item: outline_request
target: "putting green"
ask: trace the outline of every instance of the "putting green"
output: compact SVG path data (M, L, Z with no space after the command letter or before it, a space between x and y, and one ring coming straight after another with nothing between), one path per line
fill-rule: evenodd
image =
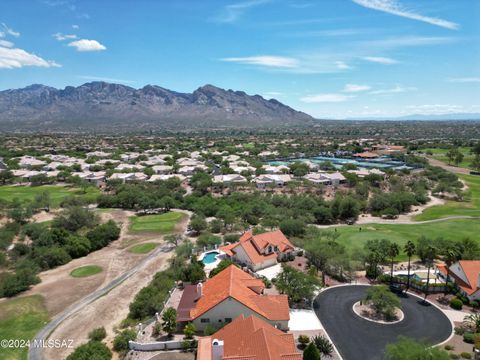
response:
M80 267L73 270L70 274L73 277L79 278L80 277L87 277L92 276L99 273L103 271L103 268L99 266L95 265L88 265L86 266Z
M128 251L135 254L145 254L150 252L159 245L156 243L145 243L141 244L135 245L129 248Z
M130 227L130 231L139 233L143 232L154 233L159 233L161 234L173 232L175 229L175 225L186 215L179 212L169 212L167 213L155 215L137 216L130 217L131 222Z

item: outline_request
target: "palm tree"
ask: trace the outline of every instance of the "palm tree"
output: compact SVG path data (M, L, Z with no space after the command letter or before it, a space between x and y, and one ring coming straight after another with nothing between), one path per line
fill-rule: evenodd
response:
M410 286L410 278L411 262L411 258L415 253L416 250L415 245L412 241L409 240L406 244L404 248L404 252L407 254L408 258L408 268L407 283L407 287L406 291L408 291Z
M480 331L480 313L472 313L464 318L464 322L465 320L471 327L475 329L475 333L476 332Z
M399 255L399 248L397 244L395 243L391 243L389 246L388 251L388 255L391 259L391 271L390 282L392 285L393 281L393 272L394 262L394 258Z
M433 264L433 260L435 259L437 254L437 250L436 248L432 246L428 246L426 253L426 258L425 260L427 264L427 281L425 293L424 301L426 301L428 295L429 289L430 274L430 270Z
M444 261L446 265L446 269L447 273L445 288L445 296L448 292L448 288L450 277L450 266L455 262L459 260L460 256L459 252L455 247L451 246L444 250L443 255Z

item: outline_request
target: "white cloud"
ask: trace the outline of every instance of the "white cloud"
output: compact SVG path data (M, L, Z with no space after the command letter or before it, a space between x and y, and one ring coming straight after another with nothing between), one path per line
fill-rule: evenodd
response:
M405 36L403 37L393 37L377 40L370 40L358 42L358 46L359 45L364 48L377 49L383 50L388 49L403 47L411 47L418 46L437 45L451 43L455 41L456 39L452 37L437 37L415 36Z
M364 7L380 11L399 16L411 19L420 21L445 28L453 30L457 30L460 26L458 24L453 22L438 18L426 16L416 13L401 6L397 0L351 0L354 2Z
M251 0L228 5L224 8L221 14L214 19L216 21L222 23L233 23L239 19L248 9L270 2L270 0Z
M12 42L5 40L0 39L0 45L1 47L5 47L9 48L13 47L14 44Z
M288 57L277 56L265 55L260 56L240 57L234 57L224 58L220 59L221 61L232 62L270 67L277 68L296 68L299 64L297 59Z
M341 94L331 93L326 93L322 94L318 94L308 95L300 99L300 101L307 103L329 103L344 102L353 97L353 96Z
M73 24L72 27L73 29L78 30L79 29L79 25Z
M336 61L335 64L336 68L341 70L345 70L353 68L352 67L345 63L346 62L340 61Z
M346 84L344 90L342 91L347 92L358 92L367 91L371 89L371 87L367 85L348 84Z
M79 78L92 81L101 81L113 83L133 83L136 81L128 80L113 78L104 77L85 75L81 75L77 77Z
M83 52L87 52L98 51L106 50L106 47L97 41L95 40L82 39L80 40L74 41L69 43L68 46L77 48L77 51Z
M67 34L58 33L51 35L56 38L55 39L59 41L75 39L77 38L77 35L73 34Z
M366 56L368 57L363 57L364 60L371 62L383 64L387 65L396 64L398 63L398 61L394 59L386 57Z
M1 33L5 34L2 37L6 34L4 33L6 33L14 37L19 37L20 35L20 33L10 28L4 23L1 24L4 30L5 31Z
M402 93L415 91L418 90L414 87L405 87L398 85L397 85L393 88L389 89L385 89L370 91L369 94L377 95L378 94L387 94Z
M467 77L463 78L452 78L448 80L449 82L456 83L475 83L480 82L480 77Z
M16 48L4 47L0 46L0 68L7 69L21 68L25 66L47 67L59 67L61 66L53 61L46 60L34 54L26 52L25 50Z

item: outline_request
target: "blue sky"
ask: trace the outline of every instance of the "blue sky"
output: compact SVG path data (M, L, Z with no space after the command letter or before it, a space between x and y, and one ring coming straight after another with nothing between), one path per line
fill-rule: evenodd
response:
M155 84L177 91L190 92L207 83L221 87L274 98L317 117L392 116L411 114L480 113L480 0L234 0L230 1L200 0L185 1L121 0L2 0L0 4L0 90L40 83L60 88L97 80L116 82L139 88L147 84Z

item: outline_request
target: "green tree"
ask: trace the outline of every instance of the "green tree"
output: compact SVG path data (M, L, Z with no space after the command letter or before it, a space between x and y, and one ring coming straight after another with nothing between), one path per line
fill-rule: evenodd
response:
M82 345L75 349L76 350L65 359L70 360L108 360L112 358L112 353L108 347L104 344L98 341L90 341L87 343Z
M233 260L227 259L222 259L218 265L213 269L211 270L209 274L209 278L211 278L213 277L231 265L237 266L237 267L239 266L232 261Z
M411 257L415 254L416 250L415 245L412 241L409 240L406 244L404 248L404 252L407 254L408 258L408 268L407 283L407 287L406 291L408 291L410 286L410 279L411 261Z
M176 319L177 317L177 313L175 309L171 307L169 307L163 312L162 317L162 330L166 332L168 337L172 337L172 336L175 331L177 327L177 323Z
M364 300L366 303L370 304L377 314L381 315L388 319L394 318L396 308L401 308L401 303L399 298L389 290L387 286L383 285L377 285L370 287L367 291L366 296Z
M183 331L186 340L187 339L193 339L193 338L196 333L196 328L194 324L190 322L185 327Z
M424 301L426 301L427 297L429 293L430 273L430 270L433 265L433 262L437 255L437 249L433 246L428 246L426 253L426 257L425 261L427 266L427 280L426 284Z
M301 272L287 265L282 264L282 271L277 275L275 284L279 292L283 294L287 294L290 302L294 303L298 303L304 300L310 301L313 297L315 289L319 284L318 280L313 276Z
M390 257L391 261L390 283L393 283L393 273L394 261L395 257L399 255L399 246L395 243L391 243L388 249L388 256Z
M444 262L445 262L447 274L445 286L445 293L446 295L448 291L448 287L450 280L450 266L454 263L460 259L460 254L456 245L454 244L449 244L447 247L443 248L442 253Z
M202 231L206 229L207 227L208 226L206 221L205 218L197 215L191 217L190 224L189 224L193 231L198 234Z
M308 344L304 351L303 350L303 355L302 359L305 360L320 360L320 353L319 351L313 342L309 344Z
M446 360L450 359L449 353L438 347L432 347L430 344L401 336L398 341L387 345L385 350L387 359L390 360Z

